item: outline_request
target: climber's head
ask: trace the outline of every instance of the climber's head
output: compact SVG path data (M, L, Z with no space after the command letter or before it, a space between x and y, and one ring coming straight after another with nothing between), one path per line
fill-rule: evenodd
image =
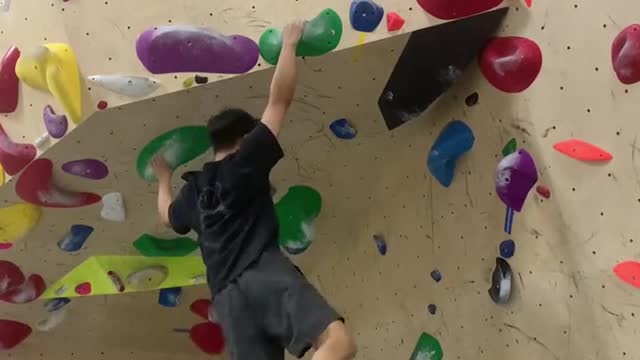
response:
M242 139L258 125L259 120L255 118L250 114L243 110L239 109L231 108L222 111L218 114L211 117L208 122L207 126L209 138L216 154L216 158L225 156L236 151L239 147Z

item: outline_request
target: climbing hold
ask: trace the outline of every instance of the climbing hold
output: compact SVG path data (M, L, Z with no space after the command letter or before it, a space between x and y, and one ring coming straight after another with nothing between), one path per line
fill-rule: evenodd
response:
M48 318L41 320L36 323L36 328L40 331L46 332L52 330L61 324L64 320L66 318L67 310L66 308L62 308L55 311L50 312Z
M186 77L182 84L184 89L192 87L194 83L194 77L192 76Z
M4 296L7 292L22 285L26 280L26 278L20 268L15 264L9 261L0 260L0 297Z
M87 77L89 80L104 88L119 94L132 97L142 97L152 94L159 86L159 81L155 79L140 76L120 75L95 75Z
M233 35L227 36L210 29L191 26L158 26L147 30L141 34L136 43L136 49L138 57L147 70L155 74L186 72L241 74L250 70L257 64L259 51L258 47L252 39L241 35Z
M532 6L532 0L524 0L525 4L528 8L531 8Z
M347 119L342 118L334 121L330 124L330 129L336 137L346 140L350 140L355 138L357 134L357 130L353 127L351 125Z
M82 120L82 102L79 71L77 61L73 51L68 44L45 44L28 53L23 53L16 64L16 74L26 85L43 90L49 90L63 107L67 115L77 124Z
M0 296L0 300L14 304L25 304L37 300L42 295L46 288L46 285L42 276L36 274L32 274L20 285L8 289Z
M106 101L102 100L100 100L97 105L97 108L100 110L104 110L108 108L108 103Z
M548 199L551 197L551 193L549 188L543 185L538 185L536 188L537 193L541 196L547 199Z
M515 214L514 210L508 207L506 207L505 217L504 230L507 234L511 235L512 231L513 222L514 220Z
M177 257L189 255L198 248L198 244L190 238L186 237L180 237L172 239L161 239L148 234L143 234L132 244L142 255L149 257Z
M380 254L384 256L387 252L387 244L385 239L382 235L378 234L377 234L373 236L374 241L377 247Z
M578 160L587 161L608 161L614 158L609 152L583 140L575 139L570 139L565 141L559 142L553 145L553 148L565 155Z
M423 332L420 337L409 360L442 360L443 356L443 351L441 346L438 340L433 336Z
M313 227L313 222L320 213L322 206L321 194L309 186L292 186L288 191L275 206L276 213L280 224L280 232L279 243L289 254L296 255L302 253L310 246L314 238Z
M43 110L43 117L45 126L49 135L56 139L62 138L66 133L68 129L68 121L66 115L57 115L54 111L51 105L46 105Z
M0 350L3 351L10 350L14 348L25 340L32 332L31 327L26 324L15 321L2 319L0 322Z
M43 149L44 146L50 141L50 137L48 133L45 132L35 140L34 141L34 146L38 149Z
M624 84L633 84L640 81L640 24L633 24L623 29L616 37L612 44L611 56L614 70L620 82Z
M91 226L83 225L72 225L68 234L62 239L57 243L58 247L63 251L68 252L74 252L80 250L88 238L94 230Z
M160 265L156 265L154 266L149 266L130 274L126 280L126 285L131 288L138 291L148 290L160 287L160 286L167 278L169 274L169 271L167 267Z
M350 20L353 28L358 31L367 32L373 32L378 26L382 20L384 13L384 9L372 0L352 0L350 10Z
M92 284L89 282L83 282L75 287L75 293L81 296L86 296L91 294L92 292Z
M435 315L437 311L437 306L434 304L429 304L428 306L428 310L431 315Z
M504 1L502 0L475 0L471 1L467 0L417 0L418 4L427 12L434 17L445 20L452 20L470 16L489 10L498 6Z
M390 32L397 31L401 29L404 25L405 23L405 19L400 15L396 12L390 12L388 13L387 14L387 30Z
M433 270L430 274L431 278L437 283L439 283L442 279L442 274L436 269L437 270Z
M5 177L4 170L2 167L1 162L0 164L0 186L4 185L5 181Z
M474 92L466 97L465 100L465 104L469 107L476 106L479 100L479 96L478 92Z
M0 124L0 163L6 173L12 176L15 175L27 166L36 157L37 151L33 145L29 144L16 143L11 140Z
M503 148L502 151L503 156L505 157L517 151L517 142L515 138L511 138Z
M120 277L116 272L112 271L108 271L107 274L114 287L118 293L121 293L125 291L125 287L124 283Z
M492 275L492 285L488 292L493 301L498 304L506 304L510 299L512 288L512 271L508 262L504 259L498 257L496 260L496 266Z
M201 323L196 325L191 328L190 335L191 340L197 345L199 349L208 354L213 355L221 354L224 350L225 346L225 341L222 329L220 325L209 322Z
M190 308L191 312L201 317L206 320L209 319L209 315L210 309L212 306L212 301L208 299L201 299L194 301L190 306Z
M161 306L168 307L177 307L180 303L182 288L178 287L173 288L169 288L161 289L159 293L159 297L158 302Z
M162 155L172 168L174 169L196 158L211 148L207 132L206 127L202 126L186 126L171 130L154 139L145 146L140 153L137 160L137 171L140 177L147 181L155 181L156 179L150 164L153 158L157 155Z
M45 302L44 307L47 312L53 312L58 310L64 307L72 301L68 298L55 298L49 300Z
M498 37L489 41L483 50L479 58L480 68L485 77L493 86L502 91L509 93L517 93L526 90L535 80L540 72L542 65L542 53L538 45L532 40L522 37Z
M12 248L13 246L13 244L11 243L0 243L0 250L8 250Z
M11 2L11 0L0 0L0 12L8 12L10 8ZM1 338L0 341L1 343Z
M516 246L514 241L510 239L506 240L505 240L500 244L499 249L501 256L506 259L512 258L515 252L515 248Z
M102 198L97 194L82 192L74 192L65 190L57 187L53 182L53 165L52 161L46 158L39 158L32 162L20 175L16 184L16 193L25 201L32 204L44 207L57 208L70 208L86 206L99 202Z
M496 191L500 199L510 208L518 212L521 211L528 194L538 180L537 169L534 161L530 154L524 149L518 151L503 158L498 165L496 175Z
M38 222L40 217L41 211L39 207L29 204L17 204L11 206L0 208L0 244L13 244L20 240L34 228Z
M102 218L109 221L120 222L124 222L126 219L126 211L122 194L118 192L115 192L104 195L102 199L103 207L100 214Z
M96 180L100 180L106 178L108 175L108 168L106 164L99 160L95 159L83 159L79 160L70 161L62 165L62 170L67 173L89 179Z
M637 288L640 288L640 262L636 261L626 261L616 265L613 270L619 279L628 284Z
M15 111L18 105L19 91L19 80L15 72L16 64L20 56L20 52L18 48L14 46L9 48L0 62L0 113L10 113Z
M204 76L196 75L195 74L194 79L197 84L204 84L208 83L209 80L208 77Z
M325 9L315 18L305 23L303 33L296 50L296 56L318 56L323 55L335 49L339 45L342 35L342 22L339 15L333 9ZM274 65L277 64L282 46L282 34L279 29L269 28L262 35L259 42L260 53L267 63Z
M475 139L471 128L462 121L455 120L448 123L442 130L432 147L429 153L427 163L429 169L431 173L443 186L448 187L451 183L454 176L457 160L465 153L469 151L473 147Z

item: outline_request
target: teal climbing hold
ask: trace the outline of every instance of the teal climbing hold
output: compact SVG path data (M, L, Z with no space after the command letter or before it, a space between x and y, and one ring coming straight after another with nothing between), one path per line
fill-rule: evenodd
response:
M447 124L443 129L430 150L428 157L428 167L431 173L443 186L448 187L451 183L454 177L457 160L474 146L475 138L473 132L469 126L462 121L458 120L454 120Z
M133 244L136 249L143 255L149 257L179 257L188 255L197 249L198 247L197 243L189 237L180 237L172 239L161 239L148 234L142 234Z
M311 245L314 236L313 231L313 222L320 213L322 206L321 194L309 186L294 186L289 189L287 193L275 206L276 212L280 226L280 236L279 240L280 246L293 255L299 254L303 252Z

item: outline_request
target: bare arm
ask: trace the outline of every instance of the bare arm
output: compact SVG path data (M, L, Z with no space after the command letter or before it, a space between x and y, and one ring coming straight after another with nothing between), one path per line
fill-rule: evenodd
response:
M158 188L157 207L160 220L163 225L170 227L169 212L169 208L173 200L173 193L171 185L172 170L165 160L162 156L158 156L152 160L152 166L159 183Z
M279 57L278 63L271 83L269 101L262 117L262 121L277 137L282 127L288 110L294 98L297 80L296 48L302 34L303 26L303 22L297 21L286 26L283 32L282 48Z

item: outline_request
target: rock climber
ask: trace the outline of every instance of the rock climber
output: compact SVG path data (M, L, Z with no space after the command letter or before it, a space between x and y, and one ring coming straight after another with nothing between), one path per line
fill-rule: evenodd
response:
M343 318L307 280L303 274L281 251L278 244L279 227L270 191L269 177L271 170L284 155L277 138L294 97L297 80L296 47L302 35L304 24L298 21L286 25L282 34L282 48L271 85L269 100L260 120L240 109L227 109L210 118L207 126L210 139L214 147L214 159L204 165L201 171L187 173L182 177L186 182L174 200L171 186L173 169L161 155L152 160L152 167L159 182L158 197L158 210L161 221L179 234L185 234L192 230L197 233L202 256L207 269L207 281L213 297L213 305L227 341L227 349L233 360L261 360L284 359L284 349L300 359L311 347L315 349L313 360L335 360L352 359L356 352L355 344L345 325Z

